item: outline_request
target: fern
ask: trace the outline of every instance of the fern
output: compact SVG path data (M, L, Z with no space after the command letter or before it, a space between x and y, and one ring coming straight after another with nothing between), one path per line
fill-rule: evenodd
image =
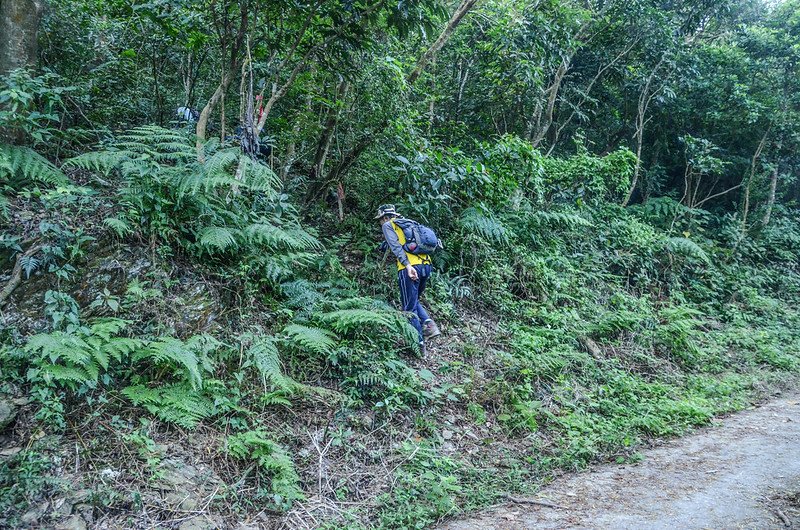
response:
M202 229L198 235L198 243L202 246L220 251L236 248L238 246L236 238L237 231L229 228L210 226Z
M110 217L103 220L103 224L110 229L120 238L133 232L131 225L125 220L120 218Z
M313 250L317 250L321 249L321 244L316 238L298 226L283 228L275 224L263 222L248 225L243 231L250 242L261 244L265 244L274 247L297 251Z
M282 396L286 394L290 395L296 391L301 385L283 373L278 350L273 339L269 337L258 337L254 339L250 339L252 343L246 350L247 361L242 367L254 366L263 378L265 382L269 382ZM284 398L281 404L289 405L289 401ZM246 341L250 337L245 337Z
M186 342L173 338L165 337L149 343L146 347L136 351L132 357L133 362L147 360L158 366L172 368L178 373L182 374L182 379L189 382L193 389L200 389L203 379L203 371L209 372L213 367L208 356L209 351L218 346L218 342L210 337L201 335L190 338Z
M0 183L5 182L15 189L19 189L33 183L51 186L64 185L68 184L69 180L63 172L46 159L29 148L0 144Z
M476 208L472 207L464 210L460 219L461 225L467 230L484 239L500 245L508 245L513 237L513 232L505 226L502 223L490 210L483 211Z
M182 383L153 388L149 388L142 385L135 385L124 388L122 392L134 405L141 406L164 421L190 429L194 428L202 421L216 414L216 408L213 402L192 386Z
M32 361L47 378L57 384L74 389L82 384L93 386L97 384L101 370L108 371L112 360L120 362L124 356L142 347L144 342L115 336L124 329L128 322L120 319L106 319L97 321L88 328L78 328L77 333L67 333L59 331L35 335L28 340L24 350L30 356Z
M346 332L365 327L381 327L390 328L394 325L395 321L388 313L371 311L364 309L342 309L321 315L320 319L329 324L338 332Z
M99 173L107 177L115 168L119 167L121 163L125 161L128 155L125 151L100 151L98 152L88 152L72 158L68 160L64 163L64 167L70 167L83 169L90 172Z
M530 219L538 225L550 227L555 227L573 229L593 226L591 222L578 214L570 212L546 211L537 211L530 214Z
M391 310L372 310L356 308L352 309L342 309L322 314L319 319L330 326L336 331L342 333L373 330L377 327L392 331L398 334L406 345L417 351L418 345L418 334L403 313Z
M286 282L280 285L280 290L287 297L286 304L293 308L302 310L306 312L311 312L319 301L323 299L323 295L319 290L319 286L305 279L301 279L290 282Z
M237 460L252 461L258 465L259 470L269 476L271 485L269 494L279 509L289 509L293 502L304 498L300 485L300 481L293 462L285 450L267 436L265 432L260 430L252 430L227 437L226 452Z
M287 336L287 340L300 348L322 356L327 356L331 354L336 347L336 342L332 334L326 330L319 328L315 328L294 324L284 327L283 333Z
M703 249L695 242L685 237L672 237L667 240L667 248L671 253L708 264L710 263L709 257Z

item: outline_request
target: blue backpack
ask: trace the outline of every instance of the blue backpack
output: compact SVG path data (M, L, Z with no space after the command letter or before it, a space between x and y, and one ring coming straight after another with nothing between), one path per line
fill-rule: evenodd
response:
M395 218L393 221L401 228L405 236L406 242L403 246L404 250L411 254L420 255L425 255L434 253L438 249L443 247L442 243L432 229L413 220L404 218Z

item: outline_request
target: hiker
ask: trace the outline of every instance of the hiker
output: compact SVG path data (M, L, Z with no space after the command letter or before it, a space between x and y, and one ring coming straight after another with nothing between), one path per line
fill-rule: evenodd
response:
M198 111L194 109L187 106L179 106L176 111L176 115L179 121L184 122L189 124L193 124L197 122L200 115Z
M397 213L394 205L386 204L380 206L375 217L380 222L385 242L381 247L390 249L397 259L398 279L400 290L402 310L410 314L410 323L418 331L420 351L423 356L426 352L425 339L430 339L441 334L438 327L419 300L425 288L427 281L431 274L431 260L428 253L414 253L408 251L407 238L402 226L409 227L413 225L421 226L414 222L404 218ZM417 244L412 242L412 250L416 250ZM439 244L437 240L435 245Z

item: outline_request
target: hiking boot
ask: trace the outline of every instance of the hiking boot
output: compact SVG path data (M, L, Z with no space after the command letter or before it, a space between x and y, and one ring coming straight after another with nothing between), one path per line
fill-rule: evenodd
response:
M423 328L423 338L428 339L441 335L441 332L439 328L433 320L429 320L424 323Z

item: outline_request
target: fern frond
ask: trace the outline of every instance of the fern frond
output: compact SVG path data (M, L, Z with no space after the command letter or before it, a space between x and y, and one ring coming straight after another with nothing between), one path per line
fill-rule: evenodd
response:
M105 340L110 340L113 336L117 335L129 325L131 321L117 318L104 318L95 320L90 327L90 333Z
M266 165L250 158L241 154L236 176L241 185L251 190L260 192L270 196L274 194L276 189L280 186L280 180L273 170Z
M320 328L310 327L294 324L290 324L284 328L283 333L286 334L288 340L303 349L307 350L319 355L326 356L330 354L335 348L337 344L333 335L328 331Z
M680 255L687 258L703 262L707 264L710 263L709 255L696 243L690 239L683 237L672 237L667 240L667 249L674 254Z
M274 499L280 508L288 508L294 501L304 498L300 485L300 480L293 463L286 451L276 443L267 437L265 432L257 430L229 436L226 441L226 452L237 459L255 462L261 471L267 474L271 479L271 488Z
M147 347L137 351L133 356L133 361L150 360L156 364L169 366L184 371L187 379L191 384L193 388L199 388L202 383L202 376L200 372L197 355L192 349L187 347L183 342L178 339L168 337L159 339L150 343Z
M254 243L265 244L272 247L280 248L284 248L297 251L310 250L317 250L321 248L321 243L313 236L299 227L284 228L276 225L262 222L248 225L244 230L246 237Z
M370 311L363 309L344 309L322 314L320 320L331 325L332 328L338 332L348 332L361 327L382 327L391 328L396 321L386 313Z
M130 400L135 406L143 406L150 412L164 421L176 424L189 429L195 428L199 422L216 414L216 408L211 400L187 385L181 384L175 384L152 389L142 385L128 386L122 390L122 394Z
M62 384L67 383L85 384L91 381L96 381L97 377L92 377L85 369L73 366L67 366L51 364L46 364L42 366L42 370L47 373L57 382Z
M64 162L64 166L82 169L107 176L127 158L129 154L123 151L106 150L102 151L88 152L72 158Z
M507 245L513 237L513 232L506 227L492 212L488 211L484 212L476 208L472 207L466 209L460 218L460 222L463 227L484 239L500 245Z
M122 394L130 400L134 405L138 406L156 404L160 403L161 397L161 392L157 389L152 389L142 385L131 385L121 390Z
M119 238L123 238L124 236L133 232L131 225L123 219L111 217L103 219L103 224L114 232Z
M52 186L69 184L69 180L63 172L46 159L31 149L23 147L0 144L0 179L5 179L14 188L20 188L31 183L45 184Z
M224 227L211 226L201 229L198 235L198 241L200 245L210 250L224 251L238 246L236 240L237 230Z
M299 279L294 281L281 284L280 287L281 291L287 299L286 303L292 308L301 309L307 311L312 311L317 302L324 297L319 291L314 283L304 279Z
M587 219L576 213L570 212L548 211L537 211L530 214L529 218L535 223L542 226L574 229L584 227L591 227L592 223Z
M284 374L280 362L279 353L274 341L271 337L259 337L252 341L251 346L245 351L249 362L245 366L252 364L258 371L266 381L270 382L279 392L291 394L301 385Z

